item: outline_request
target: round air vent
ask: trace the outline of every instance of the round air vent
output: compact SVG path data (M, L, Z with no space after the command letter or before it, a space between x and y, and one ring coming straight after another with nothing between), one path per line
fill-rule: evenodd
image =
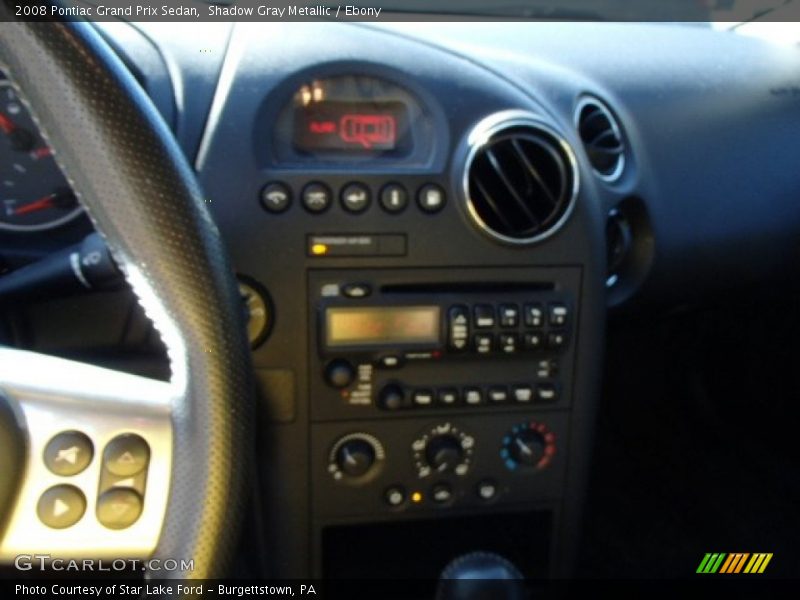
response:
M573 206L577 192L578 176L572 151L556 133L533 116L510 116L503 118L491 118L478 127L470 137L471 149L466 165L463 183L468 212L478 227L496 239L509 243L524 244L536 242L553 234L566 220Z
M597 175L605 181L612 181L617 179L623 171L625 162L625 149L620 127L611 112L601 103L597 100L585 97L578 105L576 112L576 122L579 135L583 143L590 162Z

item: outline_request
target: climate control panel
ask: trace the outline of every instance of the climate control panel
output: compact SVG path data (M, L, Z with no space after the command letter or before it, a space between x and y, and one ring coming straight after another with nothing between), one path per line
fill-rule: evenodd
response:
M550 500L559 496L564 476L564 451L557 446L567 438L567 414L562 411L552 411L532 419L523 414L497 414L434 420L420 418L371 422L368 427L354 429L352 423L320 423L312 426L312 476L314 513L322 517L363 517L398 512L414 512L449 508L478 509L496 505Z

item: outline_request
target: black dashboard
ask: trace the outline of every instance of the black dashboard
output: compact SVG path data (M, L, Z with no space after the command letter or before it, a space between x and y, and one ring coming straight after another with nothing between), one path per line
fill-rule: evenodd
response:
M248 298L255 370L260 389L259 465L263 526L274 576L369 575L378 559L387 578L407 568L434 578L448 558L476 544L508 556L530 576L565 575L574 557L603 362L606 313L676 304L784 275L797 258L800 178L800 51L706 28L665 24L293 24L207 24L202 55L189 35L154 24L100 23L99 28L153 99L194 165ZM41 235L38 209L21 210L5 198L0 220L0 256L9 269L83 237L92 227L74 203L46 201L53 235ZM42 192L26 192L24 207L66 190L56 170ZM389 536L398 541L371 557L375 544Z

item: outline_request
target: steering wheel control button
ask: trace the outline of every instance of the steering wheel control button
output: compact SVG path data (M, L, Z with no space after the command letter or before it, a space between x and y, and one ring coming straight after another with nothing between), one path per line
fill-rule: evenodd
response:
M474 322L476 328L492 328L495 324L495 317L494 308L490 305L481 304L474 307Z
M485 479L478 483L476 490L477 495L481 500L488 501L494 499L497 494L497 485L493 480Z
M431 496L435 503L440 504L448 504L453 498L452 488L446 483L437 483L431 490Z
M526 327L539 328L543 326L544 314L543 309L541 304L526 304L524 308L524 322Z
M433 184L426 184L419 189L417 197L417 203L422 211L432 214L440 211L444 206L446 202L446 198L444 190L440 186Z
M82 472L91 462L94 452L92 443L86 435L77 431L66 431L58 434L49 441L44 452L44 461L47 468L56 475L63 476L71 476Z
M381 189L380 198L380 203L383 209L389 213L396 214L405 210L408 204L408 194L405 188L401 185L397 183L389 183Z
M279 182L273 182L268 184L262 189L261 196L261 205L268 212L277 214L285 212L289 208L291 204L292 197L290 189L284 184Z
M134 524L140 517L143 507L142 497L133 490L122 488L105 491L98 499L96 510L97 519L101 524L110 529L124 529Z
M463 351L467 349L469 334L469 314L467 308L463 306L452 306L448 311L448 345L451 351Z
M109 442L104 451L103 463L106 469L115 476L126 477L132 476L144 470L148 465L150 453L149 447L145 440L136 434L125 434L116 437Z
M344 209L349 212L354 213L359 213L363 212L369 207L371 200L370 191L365 185L358 183L351 183L344 187L341 192L340 198Z
M312 213L321 213L327 210L330 206L332 202L332 194L329 188L324 184L317 182L308 183L303 189L302 194L302 203L305 209Z
M81 519L86 509L86 500L84 494L76 487L69 485L57 485L46 490L39 499L37 506L37 513L39 518L46 526L56 529L62 529L72 526Z
M399 486L392 486L386 489L384 494L385 503L392 507L398 507L404 504L406 500L406 492L404 488L398 485Z
M354 380L356 373L354 368L348 361L341 359L335 359L328 364L325 370L325 379L330 386L339 389L347 388Z

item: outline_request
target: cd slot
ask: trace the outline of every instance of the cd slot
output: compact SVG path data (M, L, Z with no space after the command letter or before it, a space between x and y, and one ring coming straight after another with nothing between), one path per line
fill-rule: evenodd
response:
M380 287L381 293L404 294L454 294L477 293L500 293L552 291L556 289L555 283L551 282L462 282L410 283L399 283L385 284Z

